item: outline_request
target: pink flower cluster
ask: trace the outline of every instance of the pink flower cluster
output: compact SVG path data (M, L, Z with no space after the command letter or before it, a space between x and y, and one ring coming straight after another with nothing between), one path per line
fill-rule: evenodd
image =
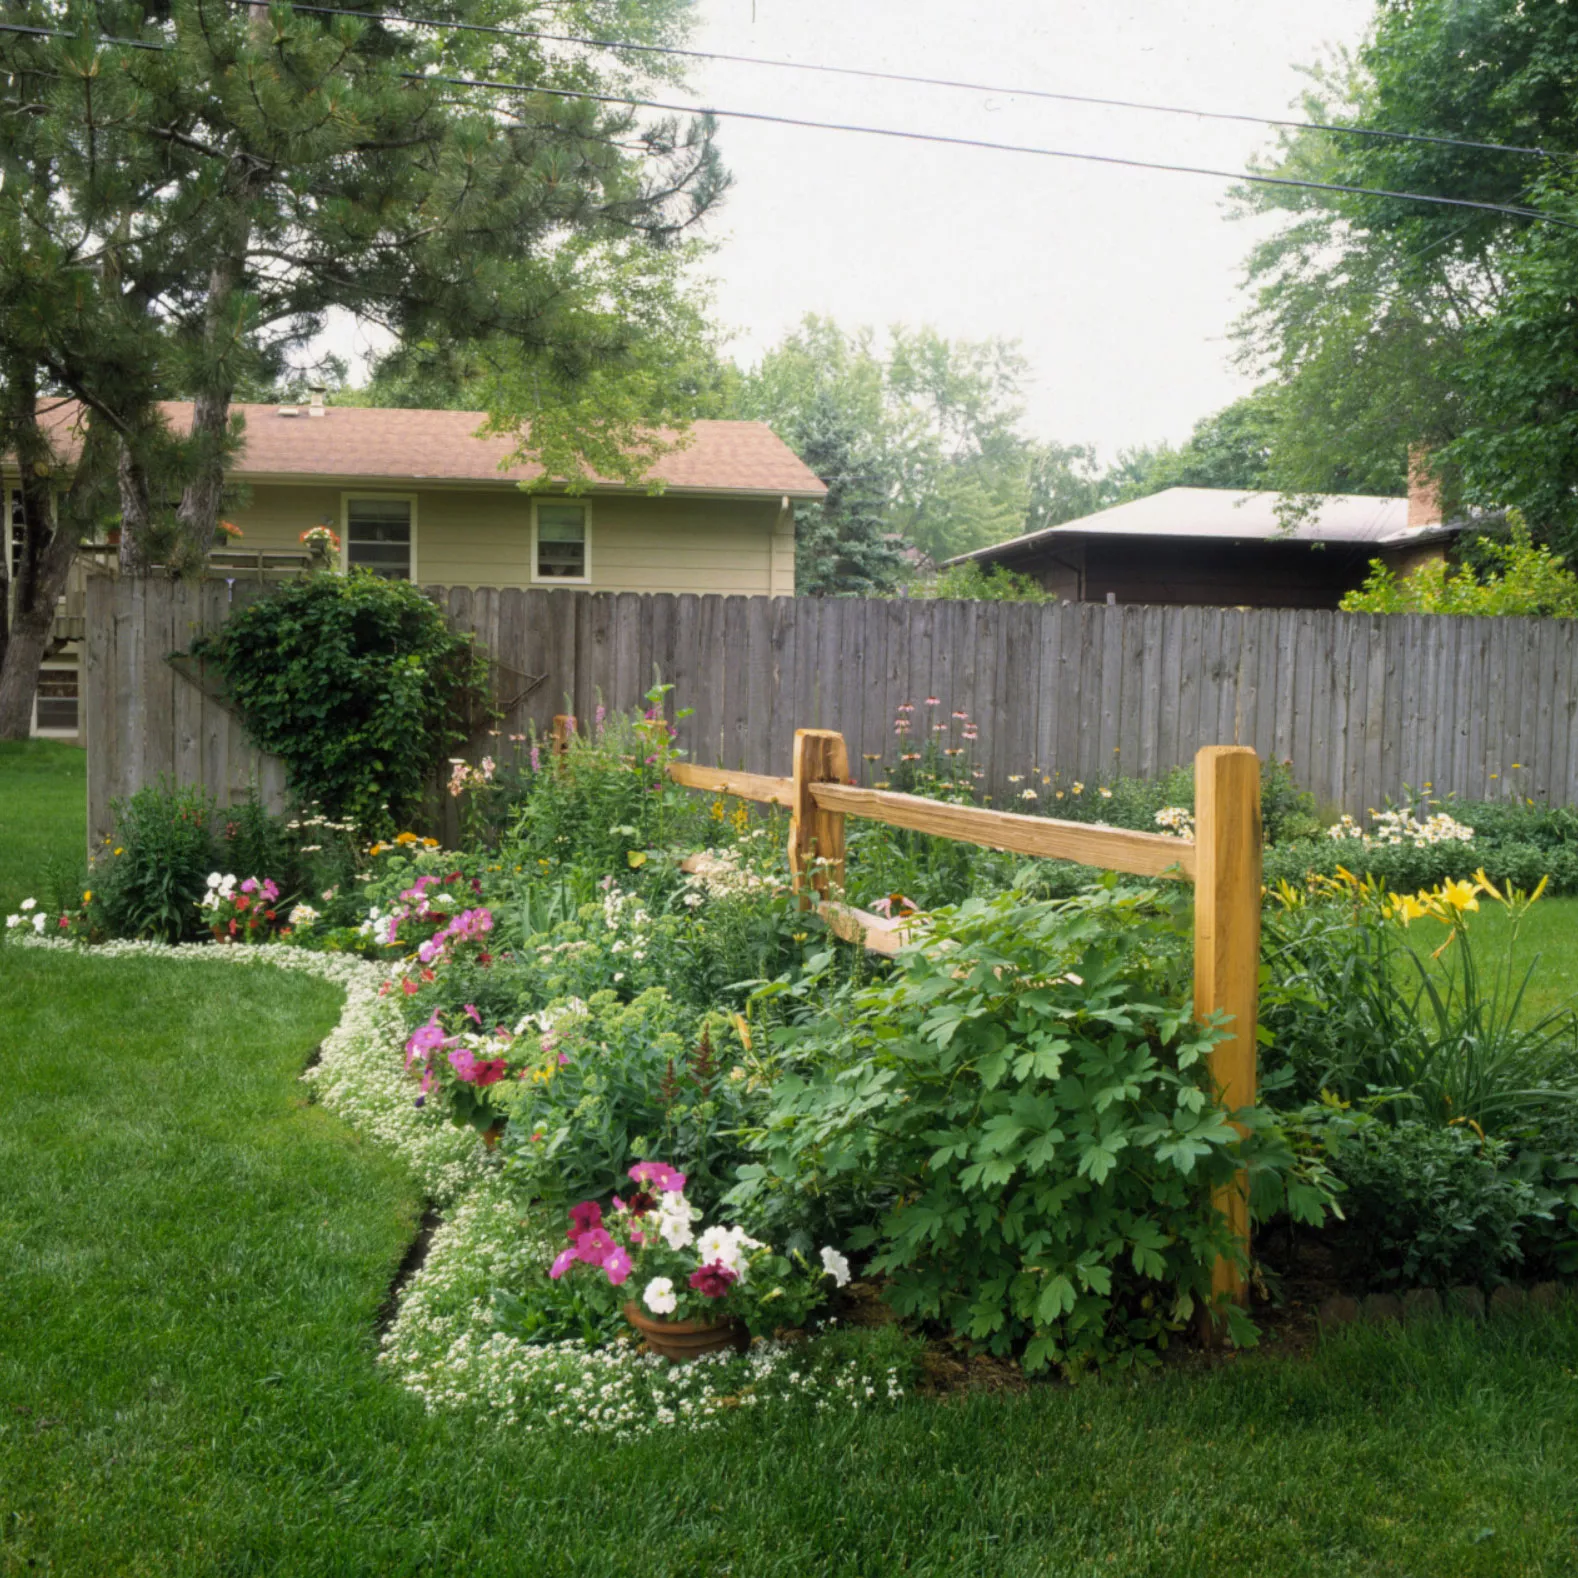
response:
M438 961L451 950L456 942L467 939L480 940L493 930L494 921L490 910L480 907L462 911L418 948L418 956L423 964L430 965Z
M614 1286L623 1285L633 1267L628 1252L615 1242L604 1226L601 1207L594 1201L584 1201L570 1209L571 1225L567 1232L571 1245L556 1257L548 1273L556 1281L578 1262L600 1267ZM648 1185L663 1193L679 1194L684 1190L686 1175L661 1162L645 1161L630 1167L627 1175L638 1184ZM652 1197L644 1189L627 1202L615 1196L615 1206L620 1211L639 1218L652 1208ZM629 1235L634 1243L643 1243L642 1233L633 1230Z
M504 1057L481 1057L462 1043L461 1036L447 1034L435 1009L427 1022L415 1030L406 1043L405 1067L409 1072L416 1061L422 1064L421 1088L424 1096L434 1087L433 1059L443 1051L457 1078L463 1083L484 1087L497 1083L507 1073L508 1063ZM474 1005L466 1005L465 1013L480 1025L480 1015Z

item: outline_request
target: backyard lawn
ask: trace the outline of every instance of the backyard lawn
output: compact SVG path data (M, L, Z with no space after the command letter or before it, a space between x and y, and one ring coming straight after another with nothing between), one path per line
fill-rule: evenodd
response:
M1303 1357L1249 1356L1205 1372L1186 1366L1132 1381L925 1399L874 1415L733 1415L716 1434L623 1445L607 1439L519 1433L423 1410L374 1368L375 1320L421 1207L397 1163L304 1099L295 1077L337 1013L334 988L268 971L9 951L0 984L0 1215L7 1247L0 1274L0 1573L505 1573L686 1575L929 1574L1415 1574L1558 1575L1578 1571L1578 1310L1495 1325L1347 1331Z
M11 913L22 898L42 895L39 888L55 874L67 888L74 886L85 860L86 785L86 753L78 747L51 740L0 741L0 859L0 911Z

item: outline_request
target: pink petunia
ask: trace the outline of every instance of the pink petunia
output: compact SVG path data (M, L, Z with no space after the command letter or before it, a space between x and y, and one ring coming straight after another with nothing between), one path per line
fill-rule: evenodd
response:
M478 1008L473 1004L466 1004L463 1009L464 1013L469 1017L481 1028L482 1023L482 1019Z
M637 1182L651 1183L661 1192L674 1193L683 1191L686 1183L686 1175L659 1161L642 1161L628 1169L628 1176Z
M555 1258L549 1271L550 1277L555 1280L559 1279L578 1258L576 1248L572 1247L563 1251Z
M715 1299L724 1297L738 1278L737 1274L721 1262L713 1262L698 1269L689 1279L689 1286L706 1297Z
M612 1238L605 1230L599 1227L583 1233L575 1240L574 1249L576 1257L586 1263L601 1266L616 1247Z
M628 1254L623 1248L616 1246L603 1260L602 1265L610 1283L616 1286L623 1284L629 1275L633 1265Z

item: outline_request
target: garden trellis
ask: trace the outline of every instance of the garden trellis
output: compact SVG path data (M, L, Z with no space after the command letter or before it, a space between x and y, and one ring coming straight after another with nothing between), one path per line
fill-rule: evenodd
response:
M918 832L1036 857L1061 859L1132 875L1186 880L1194 883L1194 1006L1201 1022L1221 1015L1226 1032L1210 1054L1210 1076L1229 1111L1256 1101L1257 1017L1261 890L1260 759L1250 747L1218 745L1201 748L1195 756L1195 833L1189 839L936 801L900 792L858 787L850 781L847 743L838 731L801 729L795 732L792 778L728 771L687 763L671 764L668 775L681 786L780 806L791 811L788 855L795 888L837 935L878 952L893 954L906 942L904 922L852 908L835 897L843 889L846 817L859 817ZM1215 1198L1248 1265L1250 1235L1247 1181L1242 1175ZM1244 1298L1243 1267L1224 1258L1213 1270L1213 1292L1239 1302ZM555 744L562 750L574 719L555 717Z

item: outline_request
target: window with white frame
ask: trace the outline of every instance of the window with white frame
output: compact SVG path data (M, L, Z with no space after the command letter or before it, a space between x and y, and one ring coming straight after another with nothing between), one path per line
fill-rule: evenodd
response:
M413 575L414 549L414 502L408 497L361 495L346 498L345 545L347 568L364 568L384 578L410 580Z
M34 732L38 734L76 736L79 728L79 669L74 666L44 666L40 671L35 697Z
M586 504L538 502L535 507L533 576L538 581L585 581L590 578L589 561L590 533L589 508Z

